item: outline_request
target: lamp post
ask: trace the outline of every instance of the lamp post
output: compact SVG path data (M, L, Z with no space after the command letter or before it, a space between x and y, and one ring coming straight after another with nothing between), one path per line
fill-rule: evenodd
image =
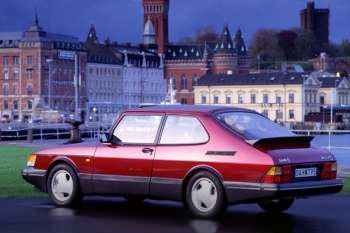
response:
M51 86L52 74L52 65L54 61L53 59L46 59L47 64L48 62L49 68L49 73L48 88L48 106L50 110L51 108L51 96L52 92L51 88L52 84Z
M331 128L333 125L333 102L334 100L336 106L337 104L337 84L339 81L340 80L335 80L334 87L334 95L332 91L332 94L331 103L330 116L331 114L330 119Z
M328 149L331 150L331 129L333 125L333 101L335 101L335 105L337 105L337 84L339 81L340 80L335 80L334 85L334 93L333 95L333 91L331 97L330 116L330 123L328 135ZM334 96L335 94L335 98Z

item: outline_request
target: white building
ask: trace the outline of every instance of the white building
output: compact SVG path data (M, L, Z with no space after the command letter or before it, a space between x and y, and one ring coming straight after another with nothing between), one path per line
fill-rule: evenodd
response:
M120 45L115 43L111 43L107 40L102 45L98 40L94 26L91 26L86 43L86 47L88 51L87 78L88 112L88 116L91 121L95 121L99 119L105 122L113 121L120 113L130 108L139 106L140 104L147 103L158 104L165 100L166 92L166 82L164 79L163 58L159 55L155 53L156 49L152 43L152 34L150 35L149 30L152 30L152 25L146 25L145 34L148 38L148 44L137 46L131 46L130 44Z

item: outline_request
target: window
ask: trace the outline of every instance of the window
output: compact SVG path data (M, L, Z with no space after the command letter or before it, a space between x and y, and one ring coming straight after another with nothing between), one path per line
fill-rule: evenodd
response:
M255 113L243 112L237 112L231 111L233 112L226 112L217 114L217 119L225 125L237 133L243 136L247 140L258 140L263 138L280 137L284 137L293 136L294 134L290 132L287 128L281 126L260 115Z
M262 115L263 115L268 118L269 117L268 110L266 109L262 111Z
M171 78L171 83L173 90L176 90L176 78L174 77Z
M276 104L281 104L282 103L281 96L276 96Z
M19 65L19 56L14 56L13 59L13 64L15 65Z
M19 93L17 84L14 84L13 87L13 93L14 95L18 95Z
M32 100L28 100L27 103L27 107L28 109L32 109L33 107L33 101Z
M195 75L192 79L192 86L196 86L198 83L198 77L196 76Z
M205 96L201 96L201 104L206 104L207 102L207 97Z
M7 80L9 79L9 71L8 70L4 70L3 75L4 79Z
M28 85L27 88L27 95L32 95L33 93L33 89L32 85Z
M181 79L181 89L183 90L187 90L187 80L185 76L184 75Z
M3 87L3 95L9 95L9 85L8 84L4 84Z
M276 110L276 119L283 119L283 112L279 110Z
M18 108L18 102L19 101L15 100L13 102L14 109L17 110Z
M13 74L13 76L15 80L19 80L19 71L17 70L15 70Z
M7 110L8 110L9 107L7 99L6 101L5 99L3 103L4 105L4 109Z
M32 80L33 78L33 70L29 69L25 71L27 72L27 78L28 80Z
M238 97L238 104L243 104L243 95L239 94Z
M256 94L251 94L250 98L251 100L251 104L255 104L256 102Z
M324 96L320 96L320 103L321 105L325 105L325 97Z
M33 63L33 57L31 56L27 56L26 63L28 65L32 65Z
M294 93L289 93L289 103L294 103L295 101L294 97Z
M207 142L209 138L204 128L197 118L193 117L173 116L168 116L166 121L160 142L160 144L198 144Z
M9 64L9 58L6 56L4 56L3 59L3 65L6 66Z
M163 116L125 116L118 125L112 134L117 137L124 143L150 144L155 143L157 133L162 117Z
M232 97L230 95L226 95L226 104L231 104L232 102Z
M289 110L289 119L295 119L294 110Z
M269 98L268 94L263 94L263 102L264 104L268 104L269 102Z
M213 103L215 104L219 104L219 96L216 96L216 94L213 98Z

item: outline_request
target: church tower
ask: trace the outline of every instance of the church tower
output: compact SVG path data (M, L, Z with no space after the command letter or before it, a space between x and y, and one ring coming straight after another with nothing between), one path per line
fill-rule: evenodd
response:
M156 37L155 41L158 46L158 50L160 53L164 53L167 45L168 43L168 22L169 4L169 0L143 0L144 14L144 26L145 26L150 23L148 21L149 19L152 23L155 31Z

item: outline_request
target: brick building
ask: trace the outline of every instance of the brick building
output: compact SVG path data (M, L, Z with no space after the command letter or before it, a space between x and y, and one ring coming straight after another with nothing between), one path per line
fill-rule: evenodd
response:
M68 59L63 55L72 52L79 54L79 64L81 72L80 78L81 82L80 90L81 94L80 105L83 109L86 101L85 84L86 54L81 43L74 37L46 32L39 24L38 16L36 16L31 26L24 32L0 32L0 116L1 120L29 120L35 117L40 117L42 111L50 109L56 110L62 113L71 113L74 109L74 60ZM51 89L48 87L51 82Z
M197 44L169 44L168 24L169 0L143 0L144 12L144 26L151 21L155 29L156 44L158 45L158 51L165 56L165 78L168 80L172 79L173 87L176 91L176 101L185 104L194 104L193 86L203 74L249 73L249 59L246 47L240 28L232 39L228 26L225 26L221 35L217 42L213 43Z
M303 30L314 33L315 36L318 43L318 48L319 46L320 51L317 52L325 52L325 49L327 49L329 44L329 24L330 10L328 9L317 9L315 8L315 4L313 0L309 0L306 8L300 11L300 25Z

